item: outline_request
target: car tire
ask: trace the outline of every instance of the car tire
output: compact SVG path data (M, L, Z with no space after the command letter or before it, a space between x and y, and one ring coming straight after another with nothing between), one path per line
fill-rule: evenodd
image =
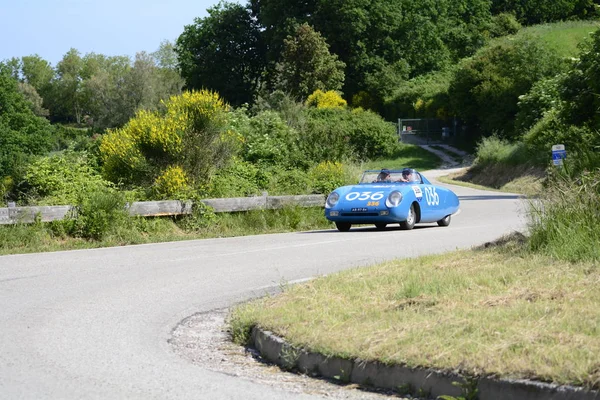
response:
M407 218L407 220L399 223L402 230L412 230L415 225L417 216L415 211L414 204L411 204Z
M341 232L347 232L350 230L351 226L351 224L346 222L335 222L336 228Z
M375 223L375 226L377 230L384 230L386 228L387 224L388 223Z
M438 221L437 222L438 225L444 227L449 225L451 221L451 215L448 215L442 219Z

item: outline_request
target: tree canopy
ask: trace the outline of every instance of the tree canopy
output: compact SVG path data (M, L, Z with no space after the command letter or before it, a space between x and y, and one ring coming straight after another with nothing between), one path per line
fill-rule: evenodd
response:
M177 52L181 74L186 81L186 88L195 90L207 89L216 91L231 104L235 106L252 102L263 69L264 61L260 29L256 21L251 15L249 10L241 5L221 2L217 6L207 9L209 15L204 18L196 18L194 24L186 26L183 32L177 40L175 51Z

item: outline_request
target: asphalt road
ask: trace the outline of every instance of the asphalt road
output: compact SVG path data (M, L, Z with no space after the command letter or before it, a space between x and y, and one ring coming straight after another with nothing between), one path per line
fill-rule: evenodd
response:
M447 228L430 225L404 231L394 228L379 232L369 227L354 229L345 234L332 230L181 242L0 257L0 399L271 399L312 398L308 395L291 394L227 375L201 369L175 355L167 342L179 321L195 313L229 306L237 302L260 295L282 284L389 259L435 253L481 244L525 227L524 202L515 195L453 187L461 200L461 211Z

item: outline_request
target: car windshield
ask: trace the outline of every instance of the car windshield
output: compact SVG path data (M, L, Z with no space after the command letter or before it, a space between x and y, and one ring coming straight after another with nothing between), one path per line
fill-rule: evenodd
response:
M364 172L360 181L359 184L374 183L413 183L415 182L420 183L421 179L420 175L417 171L413 169L391 170L382 169L384 170L369 170Z

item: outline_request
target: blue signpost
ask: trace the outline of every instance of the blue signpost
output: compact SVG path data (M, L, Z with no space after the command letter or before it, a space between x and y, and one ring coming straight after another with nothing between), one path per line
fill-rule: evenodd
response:
M564 145L562 144L559 144L552 146L552 156L553 164L556 166L562 166L563 164L563 160L567 158L567 153Z

